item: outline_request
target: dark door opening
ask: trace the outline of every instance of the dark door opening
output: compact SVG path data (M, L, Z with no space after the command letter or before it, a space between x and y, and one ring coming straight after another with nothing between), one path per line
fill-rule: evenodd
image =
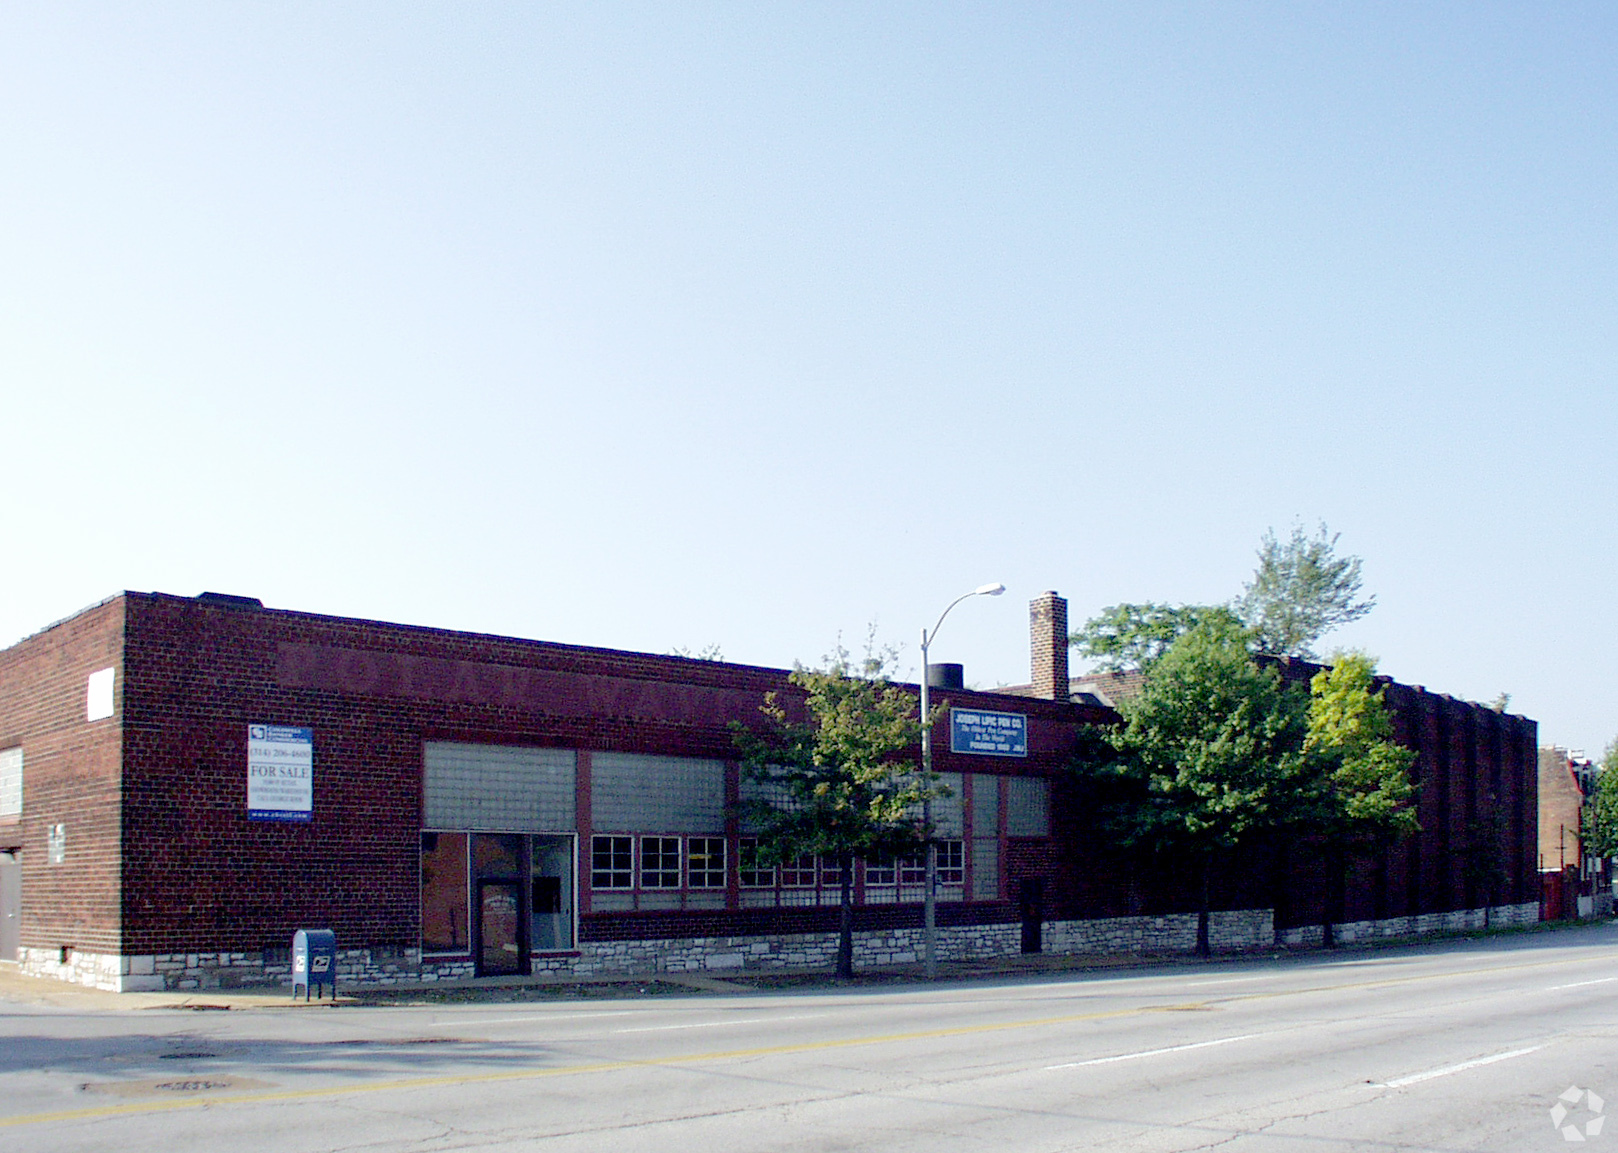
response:
M1042 953L1043 889L1043 878L1025 878L1019 882L1019 897L1021 924L1021 951L1025 954Z

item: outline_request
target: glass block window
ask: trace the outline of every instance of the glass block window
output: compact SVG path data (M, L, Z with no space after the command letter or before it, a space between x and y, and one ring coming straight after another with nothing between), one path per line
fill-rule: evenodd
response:
M679 888L681 881L681 864L680 841L679 837L641 837L641 850L640 885L642 889Z
M592 837L592 887L598 889L629 889L633 887L634 876L633 865L633 838L626 836L598 836Z
M1043 779L1028 777L1008 777L1006 781L1006 831L1009 836L1024 837L1049 837L1049 782Z
M724 888L726 881L726 856L724 839L719 837L691 837L688 842L688 883L691 888Z
M23 798L23 749L19 746L0 751L0 820L15 819L21 817Z

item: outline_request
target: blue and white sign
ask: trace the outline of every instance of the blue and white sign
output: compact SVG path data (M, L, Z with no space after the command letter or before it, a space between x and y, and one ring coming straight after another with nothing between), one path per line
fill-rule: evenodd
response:
M248 729L248 764L247 793L249 818L254 820L309 821L312 816L313 736L311 728L275 725L249 724Z
M1020 757L1027 757L1027 717L1023 714L978 710L950 709L951 752L967 754Z

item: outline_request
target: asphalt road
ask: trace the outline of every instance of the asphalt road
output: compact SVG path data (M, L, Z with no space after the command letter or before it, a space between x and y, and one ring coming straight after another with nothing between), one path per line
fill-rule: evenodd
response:
M730 1150L1512 1150L1618 1147L1618 1124L1602 1129L1609 1097L1618 1113L1618 925L1425 946L924 988L388 1008L267 1007L227 1012L0 1003L0 1148L38 1153L73 1150L590 1150L721 1153Z

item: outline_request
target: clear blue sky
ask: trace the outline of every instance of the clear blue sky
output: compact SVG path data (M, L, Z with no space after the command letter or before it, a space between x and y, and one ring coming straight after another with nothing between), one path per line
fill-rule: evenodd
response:
M1482 701L1506 690L1548 741L1597 750L1618 732L1613 455L1618 419L1618 6L1591 4L633 5L170 4L12 4L0 9L0 363L5 467L0 645L119 589L255 594L269 605L657 652L719 644L728 659L774 665L811 661L873 620L915 670L915 633L958 593L996 579L1011 592L957 608L933 650L982 685L1027 679L1027 600L1050 587L1071 598L1075 622L1118 600L1219 601L1239 591L1263 531L1324 520L1363 561L1376 612L1331 640L1365 647L1397 678Z

